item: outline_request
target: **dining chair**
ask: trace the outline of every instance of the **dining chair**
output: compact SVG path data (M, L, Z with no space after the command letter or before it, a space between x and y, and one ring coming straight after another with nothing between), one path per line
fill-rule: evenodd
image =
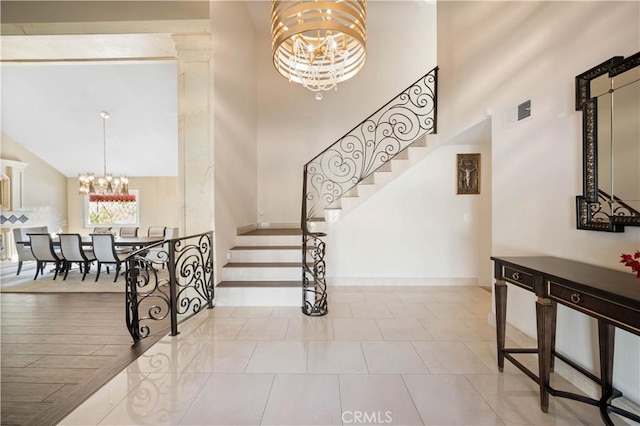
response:
M139 228L137 227L121 227L119 231L119 237L137 237ZM135 247L117 247L116 252L120 254L125 253L130 253L134 251Z
M116 271L114 281L115 283L117 281L122 264L128 255L128 253L117 253L115 247L114 236L111 234L90 234L92 240L93 250L97 263L97 272L95 281L97 281L101 272L101 268L104 263L107 268L107 273L109 273L108 265L115 265Z
M119 231L119 235L122 237L137 237L139 228L137 227L121 227Z
M51 235L47 233L29 233L30 247L33 255L37 262L34 280L36 280L39 274L43 274L44 269L47 262L51 262L55 263L55 273L53 279L54 281L58 274L64 268L64 257L60 251L55 249L54 248Z
M164 244L153 247L149 249L144 257L147 260L153 263L160 264L164 270L164 268L169 259L169 243L164 243ZM170 239L177 237L177 228L164 228L164 235L165 240Z
M166 227L153 226L148 228L147 236L151 237L164 237L165 233Z
M13 228L13 237L18 258L18 266L16 276L20 274L24 261L36 261L31 250L30 246L25 244L29 242L28 233L48 233L48 229L47 226L40 227Z
M70 268L72 263L78 263L81 272L83 272L82 280L83 282L89 270L91 265L96 259L92 250L87 250L82 247L82 240L80 234L63 234L59 234L61 252L64 257L64 266L65 272L62 280L66 280Z
M98 234L110 234L112 231L112 227L96 227L93 229L93 233Z

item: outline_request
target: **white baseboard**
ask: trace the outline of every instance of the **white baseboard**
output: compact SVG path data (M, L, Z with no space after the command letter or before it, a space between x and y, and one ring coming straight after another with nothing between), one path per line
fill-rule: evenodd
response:
M453 278L449 277L443 278L436 277L432 278L427 277L423 278L389 278L373 277L369 278L351 277L327 277L327 284L333 286L419 286L478 286L478 282L476 278Z

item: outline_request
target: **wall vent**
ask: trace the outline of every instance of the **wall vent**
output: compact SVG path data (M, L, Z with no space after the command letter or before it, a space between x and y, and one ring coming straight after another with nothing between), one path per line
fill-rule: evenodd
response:
M526 118L531 116L531 101L530 99L518 105L517 110L517 121L520 121Z

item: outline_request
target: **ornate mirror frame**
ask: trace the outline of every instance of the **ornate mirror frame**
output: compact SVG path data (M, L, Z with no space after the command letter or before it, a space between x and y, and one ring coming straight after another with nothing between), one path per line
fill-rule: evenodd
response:
M582 111L583 121L583 196L576 196L577 222L577 229L612 232L624 232L624 226L640 226L640 212L637 211L621 202L614 215L607 214L602 207L606 201L600 196L597 177L598 143L597 139L598 131L598 99L591 96L591 81L605 74L613 77L640 65L640 51L626 59L620 56L614 57L575 77L576 93L576 111Z

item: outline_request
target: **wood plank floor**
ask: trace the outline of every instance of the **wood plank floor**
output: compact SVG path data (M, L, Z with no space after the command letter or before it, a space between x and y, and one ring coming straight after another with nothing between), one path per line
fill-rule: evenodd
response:
M55 425L87 398L163 336L152 336L134 346L126 327L124 293L1 293L0 298L1 319L0 330L1 357L0 362L0 421L2 425Z

